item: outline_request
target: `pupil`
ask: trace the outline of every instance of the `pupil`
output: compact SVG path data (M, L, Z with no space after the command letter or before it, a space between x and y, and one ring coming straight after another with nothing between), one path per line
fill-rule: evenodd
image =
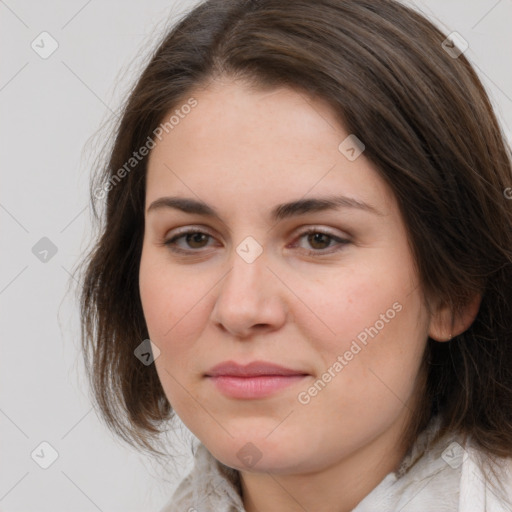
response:
M192 240L192 244L191 245L194 246L193 244L197 242L200 246L202 239L207 235L200 233L192 233L194 234L189 234L187 237L187 243L191 244L190 243L190 240Z
M320 245L325 245L326 241L325 238L322 242L322 237L327 237L328 236L322 233L312 233L314 234L310 234L310 242L312 246L315 246L316 243L320 243ZM312 244L311 241L311 240L313 240Z

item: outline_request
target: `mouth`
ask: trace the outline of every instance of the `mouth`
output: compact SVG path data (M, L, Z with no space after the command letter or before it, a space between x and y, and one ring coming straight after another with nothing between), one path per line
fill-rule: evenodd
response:
M247 365L241 365L232 361L228 361L215 366L205 375L215 386L218 391L231 398L244 399L256 399L266 397L275 394L275 393L301 381L310 375L303 371L285 367L272 363L261 361L256 361L252 362Z

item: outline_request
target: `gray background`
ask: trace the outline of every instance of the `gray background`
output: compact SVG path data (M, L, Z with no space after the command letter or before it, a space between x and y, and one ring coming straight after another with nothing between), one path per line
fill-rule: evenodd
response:
M191 461L186 449L187 431L177 448L179 475L118 442L99 420L90 403L79 350L78 316L71 274L92 233L88 198L90 169L102 143L97 130L116 112L155 43L168 25L196 2L103 0L43 1L0 0L0 113L1 168L0 213L2 263L0 273L0 311L2 326L0 369L0 510L29 512L144 511L158 510L169 498L179 478L189 470ZM413 3L446 32L458 31L470 45L465 55L475 64L511 142L512 121L512 0L419 0ZM59 44L56 51L45 60L30 46L34 40L39 52L50 50L51 41L38 36L45 30ZM51 462L51 449L38 446L46 440L59 455L47 470L37 465Z

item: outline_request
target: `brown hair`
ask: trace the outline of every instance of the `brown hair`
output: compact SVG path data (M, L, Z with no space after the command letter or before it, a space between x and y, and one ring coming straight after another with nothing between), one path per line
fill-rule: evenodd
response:
M392 0L210 0L200 4L171 29L152 56L124 106L107 164L101 171L96 185L108 192L101 236L83 262L85 269L81 299L82 337L95 398L108 425L127 441L158 454L154 444L173 413L153 365L145 366L134 356L134 350L148 335L139 296L138 273L144 230L145 177L147 157L141 159L123 179L113 184L112 178L147 141L164 118L196 89L221 76L239 79L261 88L289 86L329 102L344 127L365 143L365 156L374 163L397 199L406 227L427 306L437 299L460 311L475 292L483 295L476 321L463 333L444 344L428 338L422 369L425 381L415 415L405 439L409 447L434 414L442 414L444 431L457 431L469 436L490 455L512 456L512 204L503 194L512 185L511 156L484 88L464 54L455 58L441 45L446 37L419 13Z

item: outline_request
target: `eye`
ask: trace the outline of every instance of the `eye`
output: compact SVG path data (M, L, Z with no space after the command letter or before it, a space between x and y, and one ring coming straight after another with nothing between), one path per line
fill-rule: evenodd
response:
M194 250L206 248L205 242L207 242L212 236L207 233L194 229L196 230L189 229L178 234L163 243L173 251L182 253L195 252ZM177 242L182 239L186 246L187 247L182 247Z
M314 250L305 249L308 255L315 255L330 254L340 250L351 241L338 237L331 233L322 231L318 228L310 228L299 235L298 239L300 240L305 239L308 245L314 249ZM334 247L334 250L325 251L325 249L331 248Z

